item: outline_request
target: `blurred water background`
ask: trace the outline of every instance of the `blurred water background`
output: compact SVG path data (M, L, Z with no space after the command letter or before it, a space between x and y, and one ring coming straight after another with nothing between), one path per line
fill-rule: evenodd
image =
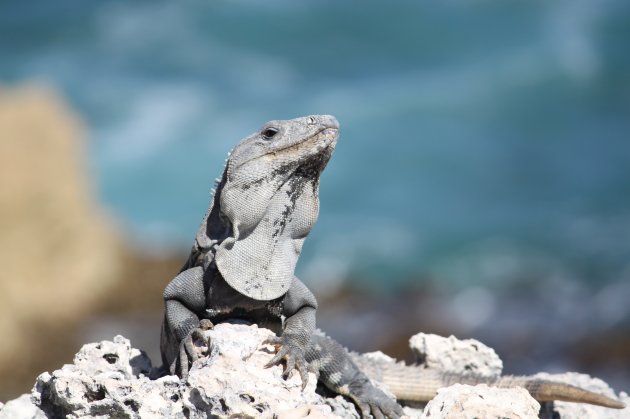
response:
M630 3L622 0L385 2L291 1L59 1L0 2L0 82L5 88L32 82L54 88L79 115L86 127L88 167L98 201L114 215L132 249L147 258L179 260L188 249L210 198L210 189L232 145L267 121L318 113L334 114L343 126L338 148L321 181L321 217L306 243L297 273L322 300L330 300L319 311L320 326L356 349L378 349L420 330L476 337L497 348L509 372L576 369L599 375L628 391L630 385ZM110 339L113 327L98 328L115 314L95 317L87 337ZM154 279L161 289L177 268L170 265ZM151 333L157 345L159 310Z

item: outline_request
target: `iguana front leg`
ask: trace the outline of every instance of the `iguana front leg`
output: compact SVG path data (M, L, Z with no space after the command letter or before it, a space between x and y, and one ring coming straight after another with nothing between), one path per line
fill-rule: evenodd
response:
M403 413L402 407L395 400L373 385L369 378L352 362L347 351L338 343L326 336L315 334L312 338L311 345L306 353L306 357L313 367L319 369L319 380L332 391L350 397L357 405L364 419L372 415L375 419L388 418L399 418Z
M182 272L173 279L167 286L163 295L165 302L165 317L162 325L161 350L164 364L169 370L170 374L177 375L184 379L188 376L189 365L202 355L195 344L196 341L202 341L202 345L207 347L208 343L205 339L203 331L207 330L212 327L212 323L206 319L201 320L197 314L205 309L205 297L203 281L204 272L202 267L193 267Z
M315 330L317 302L314 296L300 280L294 277L290 287L283 300L283 309L282 314L285 318L283 325L283 332L281 336L268 339L265 343L274 345L278 351L266 367L276 365L284 359L286 363L283 376L287 377L293 369L297 370L302 380L302 388L306 386L308 379L308 372L313 370L306 361L305 354L311 342L311 338Z

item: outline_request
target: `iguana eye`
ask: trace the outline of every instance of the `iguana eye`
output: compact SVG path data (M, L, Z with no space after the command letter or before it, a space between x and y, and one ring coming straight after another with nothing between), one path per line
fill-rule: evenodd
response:
M263 139L267 140L271 140L279 131L278 129L271 127L267 128L266 128L262 131L262 135Z

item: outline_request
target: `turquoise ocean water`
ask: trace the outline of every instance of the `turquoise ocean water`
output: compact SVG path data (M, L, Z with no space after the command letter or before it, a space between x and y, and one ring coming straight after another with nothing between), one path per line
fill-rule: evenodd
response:
M0 7L0 83L7 84L36 80L56 86L84 118L88 126L90 157L101 201L121 219L134 242L157 249L187 249L208 202L212 179L220 174L226 153L240 139L267 121L315 113L335 114L343 126L338 149L321 182L322 216L306 245L298 273L314 284L333 284L347 276L388 287L434 278L446 286L475 285L496 287L551 278L575 282L599 289L630 279L630 8L627 1L397 1L391 2L285 1L87 2L64 0L55 2L1 2Z

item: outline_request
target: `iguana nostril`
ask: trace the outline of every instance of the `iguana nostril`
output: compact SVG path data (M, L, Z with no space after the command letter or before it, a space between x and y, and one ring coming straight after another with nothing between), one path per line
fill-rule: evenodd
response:
M310 125L315 125L317 123L317 119L315 117L311 116L307 118L307 124Z

